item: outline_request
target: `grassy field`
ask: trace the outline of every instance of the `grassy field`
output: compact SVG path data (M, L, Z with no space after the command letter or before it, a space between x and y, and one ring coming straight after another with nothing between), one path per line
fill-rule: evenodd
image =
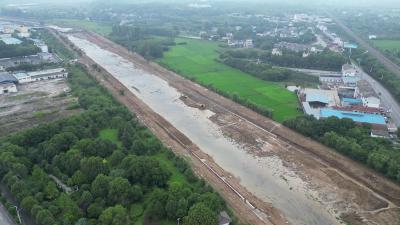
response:
M100 24L99 23L85 20L69 19L54 19L47 22L62 26L74 26L89 30L105 36L109 35L112 31L112 25Z
M279 122L301 115L297 109L299 105L296 95L285 89L282 84L264 81L220 63L214 60L218 58L218 43L200 40L179 38L175 40L178 44L165 53L163 59L159 60L159 63L166 66L184 76L196 78L196 80L204 84L211 85L220 90L231 94L236 93L242 97L247 99L253 103L273 111L273 118Z
M119 141L118 135L118 131L114 129L104 129L100 131L99 136L101 138L105 140L108 140L112 142L118 146L118 147L122 147L122 143L123 142Z
M400 50L400 40L373 40L374 45L379 48L383 50Z

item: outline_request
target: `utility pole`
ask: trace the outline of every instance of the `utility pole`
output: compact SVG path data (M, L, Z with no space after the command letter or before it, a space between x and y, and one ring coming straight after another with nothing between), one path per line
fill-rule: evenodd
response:
M20 216L19 210L17 206L14 206L15 210L16 208L17 215L19 222L19 224L23 225L22 224L22 220Z

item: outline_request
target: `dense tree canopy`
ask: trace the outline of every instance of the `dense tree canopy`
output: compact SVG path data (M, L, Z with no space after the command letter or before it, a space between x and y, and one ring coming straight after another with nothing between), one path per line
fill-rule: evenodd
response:
M20 44L14 44L8 45L6 44L2 41L0 41L0 58L7 58L25 56L32 55L36 54L40 52L40 49L34 45L32 41L25 40Z
M208 224L216 225L215 216L222 210L226 210L226 205L222 198L195 176L186 161L176 156L162 145L152 133L138 123L126 108L121 107L106 91L99 87L95 81L90 79L82 68L72 66L69 80L73 94L80 98L80 107L88 109L83 113L16 133L1 140L0 149L0 174L3 182L19 202L20 207L34 219L38 225L60 224L67 225L81 224L88 225L122 225L131 224L145 220L169 220L174 221L178 218L188 217L188 221L195 221L203 217ZM100 135L104 131L113 132L112 136ZM207 202L206 206L196 207L192 206ZM63 187L59 187L59 182L63 183Z

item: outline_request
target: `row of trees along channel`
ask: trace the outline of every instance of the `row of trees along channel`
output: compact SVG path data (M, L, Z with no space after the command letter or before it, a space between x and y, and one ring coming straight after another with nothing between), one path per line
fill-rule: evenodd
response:
M69 80L73 95L79 98L79 104L85 111L74 116L14 134L1 140L0 153L0 176L3 182L11 191L24 211L30 214L38 225L60 224L65 225L124 225L147 221L175 221L181 217L181 224L190 225L217 225L219 211L227 209L223 199L201 180L195 176L186 161L176 156L162 145L146 128L140 125L127 109L121 106L102 88L94 80L90 79L83 69L75 66L70 68ZM57 187L58 180L67 186Z
M311 116L302 116L284 122L284 125L295 130L324 144L351 158L364 164L394 180L400 181L400 150L389 140L381 138L374 138L370 136L371 128L367 126L359 126L349 119L340 119L333 117L321 120L318 120Z
M297 53L295 52L284 50L282 51L282 55L272 55L270 51L257 50L253 49L229 50L220 56L223 58L233 57L231 58L246 59L259 60L262 62L270 64L275 66L286 67L300 68L315 69L328 70L339 71L344 63L346 63L346 60L341 54L333 52L327 49L321 52L317 53L312 53L307 57L303 57L302 52Z
M114 41L122 45L130 50L138 53L144 57L148 59L160 58L163 56L163 52L168 50L170 48L167 46L176 45L173 38L177 35L177 31L164 28L150 27L142 27L120 26L116 25L112 27L112 32L109 37Z

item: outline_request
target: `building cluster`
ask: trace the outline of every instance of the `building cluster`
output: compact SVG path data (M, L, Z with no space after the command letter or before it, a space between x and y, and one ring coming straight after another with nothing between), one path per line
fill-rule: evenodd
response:
M379 95L374 90L369 83L361 78L357 67L350 64L344 64L341 73L334 73L327 75L320 76L320 85L318 89L308 88L302 88L298 90L298 95L305 113L313 116L318 119L322 119L334 116L334 117L350 119L359 124L367 124L371 126L375 136L379 136L388 137L391 132L397 132L396 128L389 123L389 112L382 107Z
M323 51L311 45L302 44L286 42L280 42L275 44L274 43L274 47L271 52L272 55L279 55L277 56L283 55L283 50L286 50L298 53L301 52L303 53L303 57L308 57L310 54L315 53L317 53Z
M55 68L57 69L52 69L30 72L18 72L14 73L6 72L0 72L0 94L14 93L18 91L17 86L21 84L39 81L52 79L56 79L65 78L69 75L65 68Z
M241 39L235 39L233 33L226 33L225 36L221 37L222 36L217 34L218 30L218 28L217 27L213 27L210 35L207 31L200 31L199 35L201 39L213 40L215 41L216 40L221 41L226 43L228 47L233 48L252 48L254 47L253 40L251 39L239 40ZM243 29L239 26L236 26L235 29L238 30Z
M1 22L0 25L0 33L7 35L7 34L10 35L15 34L20 38L29 38L31 35L29 31L30 28L26 26L22 25L19 25L11 23L5 22Z
M235 48L252 48L254 47L252 39L248 39L244 40L228 40L227 43L228 47Z
M9 72L6 70L14 70L21 65L37 65L54 63L58 63L62 61L57 55L50 53L48 47L45 42L39 39L35 39L31 38L31 28L26 26L5 22L0 22L0 41L2 41L8 45L16 45L21 44L23 39L29 39L42 51L34 55L30 55L8 58L0 58L0 94L2 94L18 92L18 85L37 81L62 78L66 78L68 75L67 71L63 68L48 69L39 71L27 72L23 71Z
M0 58L0 71L4 71L8 68L15 67L19 65L29 64L32 65L37 65L51 63L57 63L61 61L61 59L56 55L52 53L44 52L33 55L23 56L19 57L7 58Z
M11 23L0 22L0 40L4 42L4 43L8 45L15 44L20 44L22 43L21 39L27 39L33 41L33 42L37 47L41 49L41 52L48 53L48 46L42 41L38 39L35 39L31 38L31 27L28 27L23 25L19 25Z

